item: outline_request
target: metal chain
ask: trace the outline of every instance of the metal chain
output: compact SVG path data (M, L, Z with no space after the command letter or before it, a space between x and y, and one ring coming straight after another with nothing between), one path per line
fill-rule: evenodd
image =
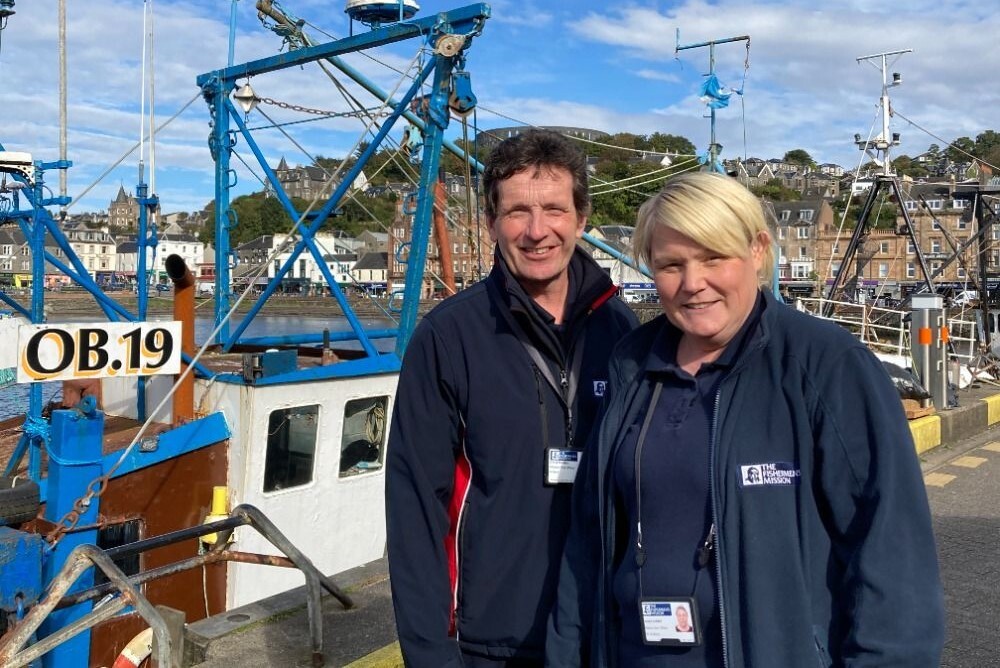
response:
M383 106L344 112L336 112L310 108L265 97L259 99L261 103L277 106L277 107L298 112L328 117L360 117L371 115L386 117L390 114Z
M58 526L46 535L46 540L50 545L50 549L55 547L56 543L67 533L75 528L81 517L87 510L94 498L99 498L107 490L110 478L107 473L94 479L88 484L86 494L75 501L72 509L65 514L58 522Z

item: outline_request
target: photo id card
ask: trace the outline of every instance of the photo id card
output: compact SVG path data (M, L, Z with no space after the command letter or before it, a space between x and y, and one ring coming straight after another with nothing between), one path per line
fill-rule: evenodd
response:
M566 484L573 484L581 461L582 451L578 450L561 448L548 448L546 452L545 483L549 485Z
M701 637L694 598L689 597L677 598L641 598L639 604L644 645L697 646L701 644Z

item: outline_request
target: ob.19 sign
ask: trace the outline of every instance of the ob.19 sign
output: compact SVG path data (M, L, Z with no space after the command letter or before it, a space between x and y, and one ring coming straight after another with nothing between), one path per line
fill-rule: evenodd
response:
M170 322L61 324L23 325L18 329L18 383L120 376L175 374L180 372L181 352L180 346L181 322Z

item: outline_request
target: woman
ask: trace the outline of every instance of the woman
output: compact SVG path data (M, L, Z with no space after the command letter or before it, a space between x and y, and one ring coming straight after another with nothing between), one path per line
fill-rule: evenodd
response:
M943 604L928 505L909 429L897 394L874 356L842 328L783 306L759 286L770 282L773 264L771 238L758 200L729 177L697 172L676 177L641 208L633 237L636 253L652 270L664 314L622 340L613 358L602 425L589 444L574 494L574 514L547 645L547 666L752 666L761 668L831 666L938 666L943 636ZM690 608L696 643L670 638L677 606Z

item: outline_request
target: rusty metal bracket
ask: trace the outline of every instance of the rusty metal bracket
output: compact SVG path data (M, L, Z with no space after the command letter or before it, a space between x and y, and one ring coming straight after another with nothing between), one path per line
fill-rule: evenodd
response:
M6 668L20 668L39 658L61 643L102 622L112 618L127 607L132 606L152 628L157 644L157 660L161 666L171 665L172 649L170 635L164 620L148 600L132 585L124 574L102 550L92 545L80 545L71 552L63 568L52 581L46 597L31 609L20 624L8 633L0 645L0 664ZM92 566L101 570L118 590L118 596L99 606L86 615L28 647L23 647L80 576Z
M116 615L130 605L153 627L156 636L159 665L168 665L171 649L166 624L157 611L139 591L137 587L149 581L210 564L228 561L299 569L305 577L307 588L307 604L313 665L323 665L322 612L321 599L323 588L340 602L346 610L354 607L353 600L325 575L256 507L246 504L235 507L228 518L130 543L104 551L92 545L81 545L72 552L63 568L50 584L48 594L0 644L0 667L18 668L41 656L60 643ZM217 532L220 538L211 550L202 554L128 577L113 563L114 559L155 549ZM51 611L117 593L121 594L95 608L92 612L28 648L21 649ZM240 526L251 526L285 556L255 554L226 549L232 532ZM69 594L68 589L92 564L109 576L107 583Z

